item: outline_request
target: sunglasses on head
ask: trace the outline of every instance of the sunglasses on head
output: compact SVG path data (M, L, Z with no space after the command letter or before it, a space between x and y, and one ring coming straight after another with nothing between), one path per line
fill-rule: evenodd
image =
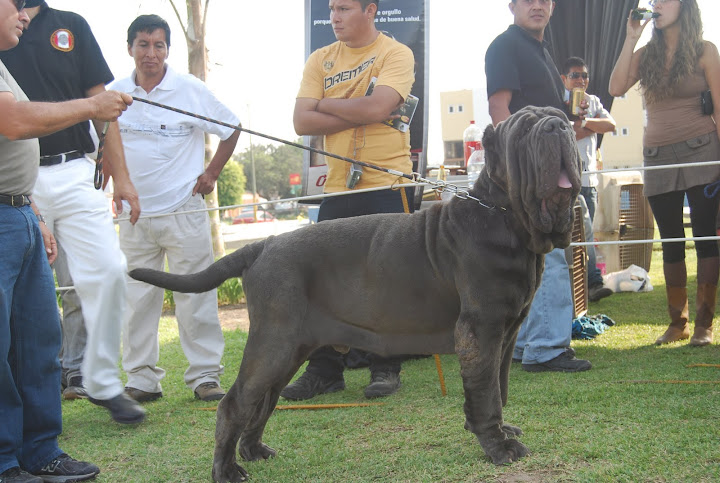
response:
M16 8L18 12L22 11L25 7L26 3L26 0L14 0L14 3Z
M589 74L586 72L574 72L567 75L571 79L576 79L581 78L586 80L589 78Z

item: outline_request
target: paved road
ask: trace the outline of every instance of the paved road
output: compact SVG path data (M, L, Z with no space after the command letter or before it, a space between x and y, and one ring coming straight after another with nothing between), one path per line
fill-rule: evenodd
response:
M266 222L250 224L228 225L223 225L223 236L226 250L234 250L252 242L266 238L272 235L278 235L308 225L308 219L300 221L296 220L278 220L270 222Z

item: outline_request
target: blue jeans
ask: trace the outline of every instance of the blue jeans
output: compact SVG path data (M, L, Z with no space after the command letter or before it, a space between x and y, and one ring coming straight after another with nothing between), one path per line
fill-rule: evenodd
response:
M0 416L0 473L17 465L30 472L35 472L62 453L57 444L57 437L62 431L60 395L60 366L57 358L61 343L61 332L53 279L36 217L29 206L17 208L0 203Z
M581 198L586 202L589 219L585 217L584 226L586 241L593 241L594 235L592 224L597 203L597 190L593 187L582 187L580 192ZM588 287L592 287L598 285L603 285L602 271L596 267L596 253L594 245L587 245L588 259Z
M522 360L523 364L536 364L546 362L565 352L570 345L573 315L573 302L572 298L569 271L564 249L555 249L545 255L545 265L540 285L534 296L528 316L521 326L517 339L514 351L513 358Z

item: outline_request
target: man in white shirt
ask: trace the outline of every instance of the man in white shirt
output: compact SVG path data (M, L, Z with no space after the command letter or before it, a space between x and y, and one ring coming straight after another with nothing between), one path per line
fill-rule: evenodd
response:
M202 196L211 192L222 169L234 151L239 135L239 131L136 101L119 122L130 176L138 192L144 214L151 215L178 213L173 215L139 220L135 226L120 220L120 243L130 270L143 267L163 270L166 256L170 272L181 274L195 273L214 263L208 213L204 211L184 213L206 209ZM219 102L202 81L190 75L176 73L165 63L170 43L170 30L167 22L157 15L141 15L128 28L128 52L134 58L136 67L131 76L112 85L114 89L131 95L236 124L240 121L229 109ZM225 395L218 382L224 368L220 363L225 345L217 313L217 291L213 290L199 294L174 294L181 344L190 365L184 375L185 384L203 401L219 400ZM139 402L151 401L162 397L161 381L166 372L157 365L159 357L158 326L162 308L163 290L146 284L129 284L123 339L123 367L128 376L126 392ZM219 136L221 140L210 164L204 168L205 147L204 136L206 132Z
M597 171L597 134L604 134L615 130L616 124L609 112L605 109L597 96L585 93L585 99L588 104L587 114L584 119L574 121L573 126L576 133L577 142L583 165L582 183L581 194L585 201L588 209L591 229L597 202L597 192L598 178L596 174L588 174L587 171ZM576 57L566 59L561 77L568 92L575 88L587 89L589 80L589 75L587 67L583 59ZM589 299L594 302L611 295L612 290L604 286L601 272L596 265L596 256L594 246L590 245L588 249L589 262L588 267L588 275ZM589 233L586 227L586 238Z

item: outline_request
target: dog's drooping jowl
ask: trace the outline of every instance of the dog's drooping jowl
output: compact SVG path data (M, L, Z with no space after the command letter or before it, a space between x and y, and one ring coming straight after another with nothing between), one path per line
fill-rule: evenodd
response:
M325 345L350 346L384 355L403 354L458 353L465 396L466 429L473 432L494 464L510 463L529 453L518 439L520 428L504 423L502 410L508 396L508 377L515 340L541 278L545 253L570 244L574 201L580 189L580 163L573 131L564 114L553 108L530 108L521 110L494 128L488 125L483 138L487 163L470 194L483 202L456 198L412 214L382 214L327 221L251 244L223 258L198 274L181 276L145 269L132 270L131 277L179 292L209 291L230 277L242 277L250 319L249 335L236 381L218 406L213 476L217 482L243 481L248 473L236 463L236 447L243 460L255 460L274 456L276 452L261 441L264 429L281 392L313 350Z

